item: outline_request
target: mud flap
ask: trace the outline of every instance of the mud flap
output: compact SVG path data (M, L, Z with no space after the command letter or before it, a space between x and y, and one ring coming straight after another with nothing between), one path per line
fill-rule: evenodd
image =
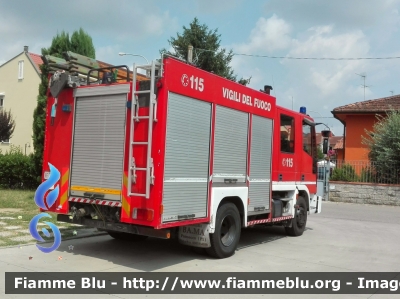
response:
M315 195L310 199L309 212L310 214L319 213L321 213L322 207L322 197L320 196Z
M184 226L179 227L179 232L178 239L181 244L190 246L203 248L207 248L211 247L210 238L209 234L210 234L210 224L194 224L196 225Z

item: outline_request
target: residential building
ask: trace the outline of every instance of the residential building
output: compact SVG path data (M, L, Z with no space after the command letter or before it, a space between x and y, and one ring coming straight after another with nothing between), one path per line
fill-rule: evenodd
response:
M41 81L41 76L40 65L44 63L40 55L28 52L28 46L25 46L22 52L0 66L0 109L10 110L15 120L16 125L14 133L10 140L0 140L0 148L4 153L8 150L11 144L15 145L20 147L23 153L28 154L34 152L32 134L33 114L37 104L38 89ZM119 70L117 80L125 80L128 75L125 70ZM109 67L113 65L98 60L98 67ZM143 80L145 76L138 74L138 81ZM130 71L129 76L132 80L132 72Z
M336 156L336 160L339 161L343 161L344 159L344 152L343 145L344 139L342 136L341 139L337 141L335 145L334 144L333 149L335 152Z
M387 112L392 109L396 110L400 110L400 95L396 95L394 96L376 99L353 103L335 108L332 112L335 118L342 122L345 128L345 135L342 146L344 150L343 155L344 161L368 161L368 155L369 151L367 147L363 142L362 136L367 137L366 131L372 131L374 125L378 120L377 116L385 116Z
M0 109L11 110L14 119L16 124L14 133L10 140L4 140L0 141L0 148L3 152L8 151L10 144L20 146L24 153L29 154L34 151L32 137L33 133L32 128L34 110L37 104L38 89L41 79L41 72L39 66L43 63L40 55L28 52L28 46L25 46L22 52L0 66Z

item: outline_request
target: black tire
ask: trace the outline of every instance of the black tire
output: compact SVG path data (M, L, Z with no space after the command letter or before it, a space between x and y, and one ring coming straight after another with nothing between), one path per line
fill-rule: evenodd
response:
M287 235L292 236L301 236L303 233L305 229L307 220L307 207L305 199L302 197L298 197L297 202L298 207L295 211L295 216L292 220L292 226L290 227L285 227L285 228Z
M206 248L206 252L211 256L217 258L226 258L232 256L235 252L240 238L241 230L241 224L240 215L236 206L232 203L225 203L218 209L216 218L215 231L212 235L211 233L210 236L211 248Z
M133 234L121 232L111 231L107 231L108 234L115 239L120 240L134 242L143 241L147 239L148 237L146 236Z

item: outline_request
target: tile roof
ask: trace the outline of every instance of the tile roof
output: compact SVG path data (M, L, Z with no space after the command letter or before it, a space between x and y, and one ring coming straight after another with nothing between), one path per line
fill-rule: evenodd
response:
M41 73L40 66L42 63L43 65L43 59L42 61L41 55L36 54L32 53L28 52L30 53L26 53L29 54L29 57L34 65L35 68L39 74Z
M343 138L340 139L340 140L336 142L335 146L332 148L335 150L339 149L343 149Z
M348 113L352 112L359 113L369 113L386 112L392 109L400 110L400 95L393 96L382 98L358 102L334 108L332 112L333 114L338 113Z
M329 137L329 142L331 146L335 145L338 142L344 137L342 136L333 136ZM317 145L322 143L323 138L322 137L321 133L316 133L316 141Z
M126 73L125 69L118 69L118 75L117 73L118 79L126 78ZM107 67L112 67L113 65L107 63L99 60L96 61L99 63L100 68ZM136 80L139 81L148 80L148 78L146 76L139 73L137 73L137 75ZM132 81L133 79L133 73L130 69L129 74L129 76Z

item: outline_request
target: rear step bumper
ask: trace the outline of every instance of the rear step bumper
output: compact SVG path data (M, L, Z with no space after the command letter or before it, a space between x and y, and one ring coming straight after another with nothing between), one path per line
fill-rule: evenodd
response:
M155 229L148 227L134 225L122 223L116 223L104 222L100 220L96 220L83 218L77 219L76 218L72 219L69 218L69 215L59 214L57 216L57 221L83 225L86 226L106 230L121 232L143 235L151 237L155 237L165 239L171 239L171 229Z

